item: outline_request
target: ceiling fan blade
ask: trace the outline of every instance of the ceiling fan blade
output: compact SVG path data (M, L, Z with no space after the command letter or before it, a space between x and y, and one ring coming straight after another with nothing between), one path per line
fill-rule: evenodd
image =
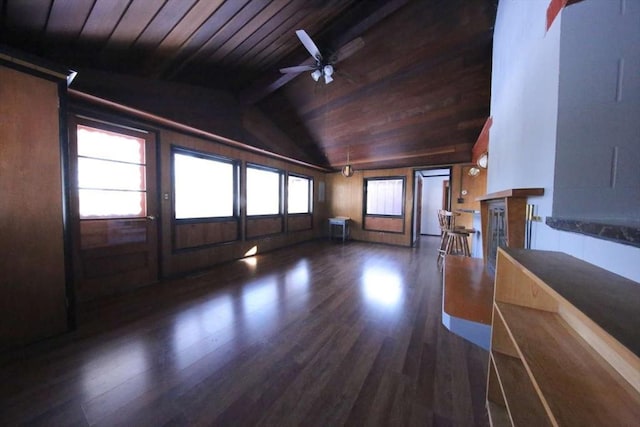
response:
M355 53L363 47L365 43L361 36L347 43L335 52L333 59L332 63L337 63L347 58Z
M316 66L308 65L302 65L298 66L295 66L283 68L279 69L281 73L299 73L307 71L312 71L316 69Z
M301 42L305 47L314 59L320 61L322 60L322 56L318 48L310 37L305 30L297 30L296 33Z

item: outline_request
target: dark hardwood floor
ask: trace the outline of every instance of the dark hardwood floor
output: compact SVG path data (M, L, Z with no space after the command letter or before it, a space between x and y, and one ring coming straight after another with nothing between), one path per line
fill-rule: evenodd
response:
M351 425L486 426L485 395L487 352L449 332L441 323L442 286L435 256L439 238L423 237L417 249L360 243L311 242L232 263L187 278L171 281L82 307L77 331L3 357L0 373L0 425L226 425L329 426Z

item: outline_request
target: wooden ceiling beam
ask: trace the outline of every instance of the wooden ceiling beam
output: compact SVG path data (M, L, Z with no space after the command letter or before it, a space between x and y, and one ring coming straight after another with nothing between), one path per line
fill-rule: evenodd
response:
M349 161L358 170L400 167L413 167L439 165L470 162L471 156L471 144L456 144L458 145L427 150L421 152L403 153L371 157L358 161ZM343 166L347 162L343 161L332 165L336 170Z

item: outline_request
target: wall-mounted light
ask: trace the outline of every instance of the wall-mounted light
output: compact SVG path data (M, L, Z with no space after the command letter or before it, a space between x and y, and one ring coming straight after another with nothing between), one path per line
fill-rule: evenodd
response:
M468 171L468 175L472 177L475 177L479 175L480 171L481 170L477 167L471 167Z
M488 165L488 152L484 152L478 157L477 164L480 168L486 169Z

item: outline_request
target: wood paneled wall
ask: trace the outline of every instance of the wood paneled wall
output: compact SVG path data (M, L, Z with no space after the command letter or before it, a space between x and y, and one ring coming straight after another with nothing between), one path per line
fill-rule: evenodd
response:
M67 329L67 317L65 299L66 282L63 233L62 178L58 102L58 83L37 77L0 65L0 297L0 349L33 341L60 333Z
M371 216L366 216L364 219L364 228L369 231L384 231L398 233L402 233L404 228L404 218L394 218Z
M322 225L326 223L327 213L325 203L318 200L320 182L325 182L325 173L277 159L242 150L199 137L164 129L160 131L160 170L161 216L160 220L161 240L162 275L168 277L209 267L215 264L244 257L247 252L256 247L258 253L271 250L322 236L323 230ZM171 145L202 152L222 156L241 161L241 193L244 194L246 163L258 164L314 178L314 215L304 216L295 215L285 218L251 218L241 217L239 238L224 244L211 245L212 241L196 241L197 237L186 237L192 234L188 228L200 228L204 225L192 224L178 226L180 236L185 236L185 239L179 239L180 244L190 249L186 251L177 250L172 241L172 204ZM244 212L244 202L241 198L241 211ZM236 226L228 223L230 229ZM224 235L225 239L231 235Z
M413 207L413 169L408 168L356 171L352 177L346 178L339 173L327 174L327 191L328 213L329 217L338 216L351 217L350 230L350 237L355 240L382 243L405 246L411 246L411 238ZM402 232L387 232L366 230L363 223L364 185L364 178L385 177L393 177L405 176L404 225L402 230L394 224L394 229Z
M228 138L241 140L243 136L240 107L234 96L230 92L155 80L91 70L82 70L74 80L72 88L87 93L144 111L150 112L165 118Z
M239 226L236 220L230 221L223 221L196 223L175 224L174 233L174 248L178 250L217 244L234 241L240 238Z
M297 231L308 230L313 228L313 215L303 214L292 215L288 216L287 221L288 222L287 229L289 231Z
M462 165L453 165L451 173L451 211L462 209L480 210L480 202L475 199L486 194L486 187L487 169L480 169L480 173L477 176L473 177L468 174L469 170L476 165L473 164L466 164ZM473 218L471 214L461 214L456 220L456 225L463 225L468 228L472 228ZM467 191L466 195L461 195L462 189ZM463 199L463 202L458 202L459 197Z
M246 218L246 239L252 239L282 233L284 229L283 219L280 215L275 217L257 218Z

